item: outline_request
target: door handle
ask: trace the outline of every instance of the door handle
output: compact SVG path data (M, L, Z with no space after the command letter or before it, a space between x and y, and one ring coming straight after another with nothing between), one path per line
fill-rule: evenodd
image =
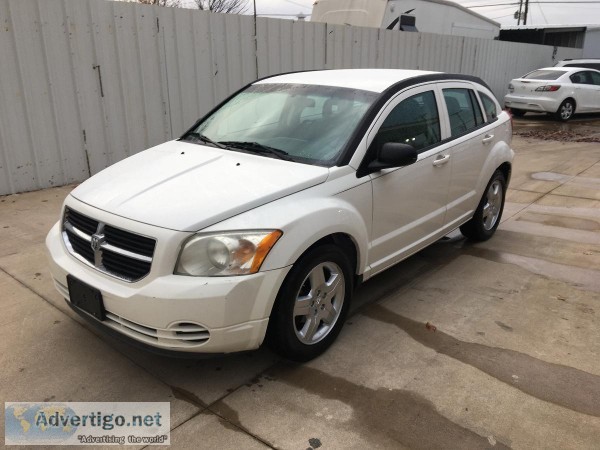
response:
M482 140L482 141L484 144L489 142L493 140L494 139L494 135L492 134L486 134Z
M440 155L433 161L433 165L436 166L440 166L448 162L450 158L450 155L448 154L444 155Z

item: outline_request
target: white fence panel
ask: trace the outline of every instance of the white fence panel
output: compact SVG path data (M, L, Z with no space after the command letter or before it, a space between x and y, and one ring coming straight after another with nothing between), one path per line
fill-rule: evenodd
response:
M477 75L487 81L498 98L504 95L508 80L538 67L551 65L554 60L581 56L582 50L522 44L471 38L289 21L246 16L214 14L195 10L154 7L101 0L1 0L0 5L0 146L0 195L60 185L80 181L127 156L177 136L197 119L233 92L257 78L283 72L300 70L371 67L433 70Z

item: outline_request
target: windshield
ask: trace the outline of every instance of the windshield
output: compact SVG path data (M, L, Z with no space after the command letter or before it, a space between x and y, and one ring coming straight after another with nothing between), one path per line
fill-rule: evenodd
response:
M196 143L199 139L222 145L231 150L244 151L270 157L278 157L309 164L333 166L356 126L377 97L376 93L352 89L312 85L288 84L259 84L251 86L231 99L182 138L188 137Z
M530 73L522 78L528 79L547 80L555 80L566 73L565 71L549 70L537 70Z

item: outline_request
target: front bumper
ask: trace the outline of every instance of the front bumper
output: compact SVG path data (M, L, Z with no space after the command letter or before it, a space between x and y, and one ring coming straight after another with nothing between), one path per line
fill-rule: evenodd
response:
M509 94L504 97L504 107L517 109L525 111L555 113L560 105L561 101L558 99L540 96L533 96L529 97Z
M61 236L60 224L55 224L46 238L50 269L57 289L70 304L66 278L68 274L101 291L107 320L101 321L78 309L78 312L100 325L147 346L170 352L215 353L226 353L256 349L260 346L264 338L271 309L278 291L290 267L245 276L231 277L189 277L157 272L154 267L148 277L136 283L131 283L114 278L82 263L67 250ZM169 262L166 266L172 267L173 262ZM159 266L165 262L155 261Z

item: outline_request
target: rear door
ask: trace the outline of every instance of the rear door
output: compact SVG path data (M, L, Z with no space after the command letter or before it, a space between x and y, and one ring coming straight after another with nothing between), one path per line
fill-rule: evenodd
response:
M575 99L577 103L576 110L579 112L592 112L600 110L600 73L592 71L580 71L571 75L570 78L571 82L575 85Z
M465 82L449 82L438 84L444 100L442 110L447 119L443 137L450 140L451 144L448 148L451 164L451 180L448 192L447 209L445 222L448 228L454 228L472 216L480 200L477 188L482 169L491 149L498 138L494 133L494 124L495 118L490 117L488 122L484 116L483 110L472 84Z

